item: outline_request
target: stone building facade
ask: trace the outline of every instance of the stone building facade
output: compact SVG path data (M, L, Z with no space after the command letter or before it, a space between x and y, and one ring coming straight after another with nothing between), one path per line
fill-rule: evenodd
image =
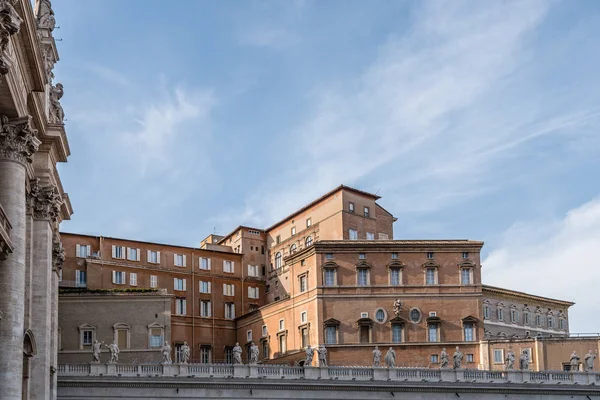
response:
M0 385L3 399L56 399L56 393L58 277L64 256L58 227L62 220L69 219L72 212L68 196L64 191L56 167L57 162L65 162L70 152L63 123L64 113L60 101L63 94L63 85L53 82L53 68L59 57L52 33L55 27L55 17L49 0L37 0L34 7L30 0L0 0L0 267Z

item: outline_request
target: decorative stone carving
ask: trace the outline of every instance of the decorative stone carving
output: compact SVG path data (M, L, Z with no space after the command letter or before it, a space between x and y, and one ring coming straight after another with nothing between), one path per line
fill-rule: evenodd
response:
M400 299L398 299L394 301L393 306L393 311L396 316L399 318L402 307L402 303Z
M327 350L326 348L322 343L319 347L318 351L318 355L319 367L326 367L327 365Z
M523 370L528 370L529 368L529 361L530 363L529 357L529 353L525 350L523 350L520 356L520 369Z
M449 361L449 357L447 351L446 353L446 348L443 348L441 353L440 354L440 368L448 368Z
M463 353L461 352L460 351L458 346L456 346L456 350L453 355L453 368L456 369L460 369L463 357Z
M0 119L1 126L0 131L0 158L9 159L25 164L32 162L32 156L38 149L41 142L36 138L37 131L31 127L31 117L28 116L13 120L9 120L7 116L1 116Z
M186 341L185 340L183 344L181 347L181 358L180 363L185 364L187 364L190 356L190 348Z
M28 196L29 204L34 218L39 219L48 219L53 221L57 221L59 214L62 201L56 187L52 185L41 186L39 183L39 179L31 180L31 190Z
M60 240L55 235L53 239L53 249L52 253L53 257L53 268L57 271L61 270L64 263L65 257L65 251Z
M574 350L570 357L570 361L571 371L576 372L574 371L579 371L579 362L580 358L576 353Z
M373 367L380 367L381 357L382 353L381 352L376 345L373 351Z
M44 62L44 66L47 77L47 81L51 83L54 78L54 76L53 69L56 61L49 50L46 45L42 45L42 54Z
M104 345L109 349L110 353L110 359L107 363L117 363L118 361L118 355L120 351L117 344L114 342L109 345Z
M509 349L505 358L505 370L513 370L514 368L514 363L516 358L514 352L510 349Z
M171 347L169 343L165 341L163 344L162 350L162 354L163 360L162 364L172 364L171 353Z
M62 107L60 103L60 99L62 98L64 93L63 86L60 82L56 85L51 87L49 99L50 99L49 122L55 124L63 124L64 116L64 112Z
M314 349L311 348L310 344L305 348L306 357L305 361L304 366L312 366L312 364L314 353Z
M8 46L10 36L18 33L22 20L15 10L14 6L18 0L0 0L0 77L7 74L12 64L9 57L6 53Z
M390 347L386 353L384 360L388 368L392 368L395 367L396 358L396 354L392 347Z
M584 358L584 371L587 372L593 372L594 370L594 362L598 355L597 349L595 353L593 353L591 349L589 351Z
M54 30L56 23L53 10L51 4L51 0L36 0L34 9L37 22L38 28L43 29L48 29L52 32Z
M232 348L233 358L233 364L242 364L242 348L240 347L238 342L236 342L236 343L233 349Z
M251 342L250 349L250 358L249 363L254 365L258 363L259 352L259 348L258 347L254 342Z
M96 339L92 346L93 358L93 363L100 363L101 347L104 343L105 342L100 342L97 340Z

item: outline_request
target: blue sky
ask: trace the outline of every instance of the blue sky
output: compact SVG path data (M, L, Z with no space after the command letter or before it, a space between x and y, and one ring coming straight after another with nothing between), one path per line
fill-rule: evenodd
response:
M72 154L67 164L58 167L76 213L61 228L68 231L196 246L209 232L226 233L241 223L263 228L341 183L381 194L381 204L396 215L395 238L466 238L486 241L483 256L484 282L578 302L572 311L572 331L600 331L600 325L584 316L600 311L593 294L600 282L595 256L600 245L600 93L598 41L600 37L600 4L596 1L372 1L194 1L114 0L92 1L55 0L53 4L60 29L55 30L61 59L55 70L56 79L65 85L63 103Z

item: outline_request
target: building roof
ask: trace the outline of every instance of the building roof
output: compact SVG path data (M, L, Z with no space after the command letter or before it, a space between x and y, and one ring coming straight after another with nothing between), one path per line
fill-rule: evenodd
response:
M521 299L552 303L564 306L569 307L575 304L574 302L550 298L517 291L513 290L496 287L488 285L482 285L482 291L484 294L487 292L511 297L515 297Z
M342 190L346 190L352 192L368 197L370 197L376 200L380 199L381 197L377 195L347 186L343 184L339 186L328 192L306 205L284 218L280 220L271 226L264 230L269 231L275 228L283 223L317 204L336 193Z
M222 239L217 243L219 244L226 241L228 239L234 234L241 229L256 230L261 232L262 233L266 232L264 230L264 229L257 228L241 225L240 225L237 227L228 234L222 237Z

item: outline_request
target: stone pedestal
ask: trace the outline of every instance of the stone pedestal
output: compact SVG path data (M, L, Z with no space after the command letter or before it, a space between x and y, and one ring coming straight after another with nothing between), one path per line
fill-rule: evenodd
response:
M523 374L517 371L513 370L507 370L506 372L506 376L508 381L514 383L522 383L523 381Z
M106 366L106 375L109 376L117 376L117 372L116 368L117 364L115 363L107 363Z
M441 380L447 382L451 382L456 380L457 378L455 372L455 370L447 368L442 368L440 372L441 372Z
M244 378L248 376L248 371L246 366L242 364L234 364L233 366L234 374L234 378Z

